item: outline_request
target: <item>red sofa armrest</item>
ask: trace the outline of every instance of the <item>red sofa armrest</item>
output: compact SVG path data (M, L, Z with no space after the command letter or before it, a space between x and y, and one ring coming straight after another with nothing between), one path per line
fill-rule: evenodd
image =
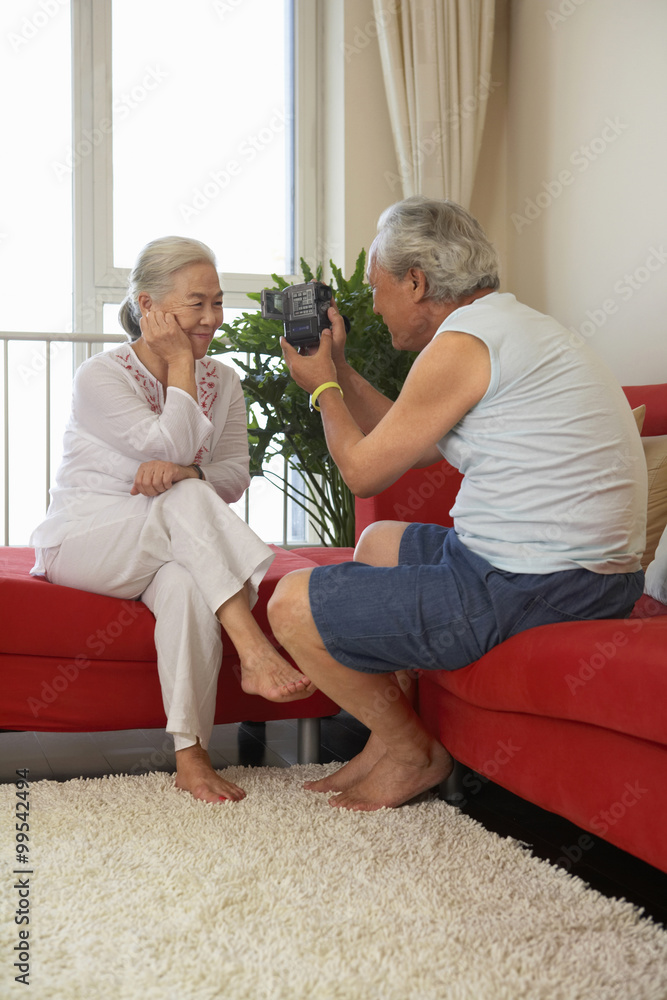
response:
M453 522L449 513L453 505L463 477L446 459L427 467L409 470L392 485L378 495L363 499L357 498L355 502L355 517L356 541L367 525L380 520L389 520L438 524L450 527Z

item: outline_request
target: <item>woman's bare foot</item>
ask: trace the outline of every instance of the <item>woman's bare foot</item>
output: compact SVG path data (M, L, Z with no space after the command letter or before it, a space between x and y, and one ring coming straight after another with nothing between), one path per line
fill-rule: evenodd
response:
M308 697L316 690L312 682L288 663L268 641L246 653L241 660L241 686L246 693L260 695L268 700L276 702L287 702Z
M344 791L361 781L369 772L375 764L386 752L387 748L375 734L371 733L367 742L362 751L331 775L316 780L305 782L303 788L317 792L339 792Z
M213 768L207 752L198 744L176 751L177 772L175 782L176 787L190 792L195 798L210 802L219 802L226 799L236 801L243 799L246 794L244 790L232 783L222 779Z
M452 771L454 763L446 749L434 739L424 752L417 748L412 760L410 755L393 756L389 750L381 757L361 781L328 801L334 807L371 812L380 808L398 806L444 781Z

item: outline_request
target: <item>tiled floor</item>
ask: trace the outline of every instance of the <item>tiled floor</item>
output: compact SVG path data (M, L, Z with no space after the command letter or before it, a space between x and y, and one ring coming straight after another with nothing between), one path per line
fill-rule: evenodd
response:
M86 733L0 732L0 782L14 781L16 768L29 768L31 781L46 779L65 780L75 777L99 777L107 774L144 773L157 770L173 772L175 768L173 741L163 730L142 729L116 732L100 732ZM220 725L214 727L209 752L214 767L221 769L231 765L287 767L297 762L297 720L282 721ZM322 741L321 763L348 759L361 750L366 738L366 730L350 716L342 712L338 717L322 720Z
M536 856L561 864L604 894L624 898L644 908L647 915L667 925L667 875L598 839L575 863L566 860L566 849L571 853L583 831L557 816L534 807L483 778L478 783L479 791L466 802L465 811L501 836L510 836L529 844ZM139 774L154 770L174 772L175 765L172 742L163 730L133 730L120 732L76 734L66 733L0 733L0 782L14 782L16 769L28 768L30 780L65 780L75 777L96 777L108 774ZM249 723L215 726L209 752L214 766L220 769L232 765L286 767L297 762L297 723L293 720L253 724ZM366 740L366 729L346 713L341 712L337 717L323 720L321 762L344 761L358 753Z

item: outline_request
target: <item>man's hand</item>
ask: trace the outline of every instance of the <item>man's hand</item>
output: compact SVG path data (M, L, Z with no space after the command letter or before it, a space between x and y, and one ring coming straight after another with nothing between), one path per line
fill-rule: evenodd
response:
M332 358L332 353L334 341L331 330L323 330L316 353L307 356L299 354L297 350L282 336L281 343L284 358L293 379L302 389L311 394L323 383L337 380L336 366Z
M187 478L197 478L197 473L192 466L182 466L175 463L157 460L153 460L141 464L138 469L130 493L132 495L156 496L171 488L173 484Z
M331 355L338 372L347 364L345 356L346 332L345 323L332 298L332 304L328 311L328 316L332 325L332 348Z

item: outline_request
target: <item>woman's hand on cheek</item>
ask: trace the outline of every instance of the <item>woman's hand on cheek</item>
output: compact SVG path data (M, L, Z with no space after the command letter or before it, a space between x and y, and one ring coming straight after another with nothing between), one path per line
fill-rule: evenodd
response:
M192 355L192 347L189 339L182 329L175 315L152 309L143 316L140 323L143 339L150 350L166 363L170 364L186 355Z
M332 335L330 330L323 330L316 353L308 355L302 355L282 336L281 343L284 358L293 379L300 387L310 394L323 383L337 380L336 366L332 358Z

